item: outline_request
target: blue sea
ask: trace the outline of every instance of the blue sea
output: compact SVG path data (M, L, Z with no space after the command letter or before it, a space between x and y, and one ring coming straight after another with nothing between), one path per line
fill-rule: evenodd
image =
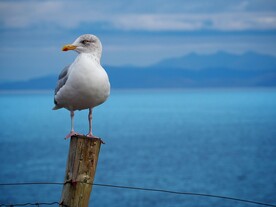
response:
M276 88L244 88L239 89L141 90L113 90L110 97L106 103L94 109L93 120L94 134L101 137L107 144L102 145L94 183L161 189L174 191L200 193L216 195L276 204ZM70 119L69 112L64 109L52 112L53 102L53 92L45 91L23 91L19 92L0 92L0 183L13 182L63 182L67 156L70 140L64 140L65 135L70 131ZM211 207L256 206L256 205L221 199L188 195L181 195L124 189L108 188L94 185L89 206L104 207L108 206L119 207ZM60 200L62 186L56 185L35 185L33 186L0 186L0 203L54 202ZM87 111L76 111L75 122L75 130L81 133L88 133Z

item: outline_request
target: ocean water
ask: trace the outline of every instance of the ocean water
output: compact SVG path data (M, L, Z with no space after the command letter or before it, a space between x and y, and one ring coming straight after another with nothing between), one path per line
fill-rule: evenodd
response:
M153 188L185 192L203 193L257 201L276 204L276 89L204 89L182 90L113 90L109 100L102 105L94 109L93 122L94 133L102 138L106 143L101 149L97 170L94 183L98 183ZM53 92L0 92L0 183L11 182L38 182L42 181L57 182L63 182L69 142L63 138L70 131L70 121L69 112L64 109L52 112L53 102ZM187 206L191 207L218 206L257 206L228 200L185 195L181 195L110 188L94 186L92 192L90 206L139 207L180 207ZM48 185L37 185L35 186L0 186L0 203L51 202L60 200L62 186ZM88 111L77 111L75 118L75 130L86 134L88 129L87 115Z

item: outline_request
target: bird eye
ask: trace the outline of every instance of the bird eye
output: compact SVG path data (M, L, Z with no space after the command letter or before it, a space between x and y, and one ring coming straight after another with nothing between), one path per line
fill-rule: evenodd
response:
M81 43L84 44L90 43L92 41L86 40L82 40Z

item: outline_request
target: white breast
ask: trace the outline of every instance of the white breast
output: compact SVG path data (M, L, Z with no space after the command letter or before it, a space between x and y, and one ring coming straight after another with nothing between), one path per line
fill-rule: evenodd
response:
M70 110L80 110L94 107L104 102L108 98L110 91L110 85L108 77L106 72L95 58L86 54L80 54L71 65L69 69L69 74L68 79L65 84L56 95L56 99L59 104L60 105Z

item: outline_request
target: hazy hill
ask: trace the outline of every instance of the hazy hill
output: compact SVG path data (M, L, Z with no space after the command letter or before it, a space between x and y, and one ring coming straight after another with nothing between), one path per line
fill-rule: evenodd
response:
M200 55L195 53L191 53L186 56L168 59L163 60L156 65L156 67L162 67L167 68L171 66L178 68L182 68L195 70L199 70L213 68L226 68L240 70L271 70L275 69L276 63L276 58L273 56L260 54L252 52L248 52L241 55L239 55L223 52L219 52L214 54L208 55Z
M264 55L252 52L248 52L241 55L237 55L224 52L220 52L210 55L200 55L193 53L180 57L163 60L156 64L145 68L115 68L113 67L107 68L114 86L119 87L139 87L143 88L152 87L217 87L266 86L276 86L276 57L268 55Z
M105 68L109 74L111 83L113 88L161 88L202 87L244 87L267 86L276 86L276 57L272 56L249 52L242 55L237 55L221 52L209 55L200 55L193 53L182 57L167 59L148 67L132 67L128 66L124 67L119 67L105 66ZM8 82L0 84L0 89L54 89L58 75L57 74L29 80L28 81Z

